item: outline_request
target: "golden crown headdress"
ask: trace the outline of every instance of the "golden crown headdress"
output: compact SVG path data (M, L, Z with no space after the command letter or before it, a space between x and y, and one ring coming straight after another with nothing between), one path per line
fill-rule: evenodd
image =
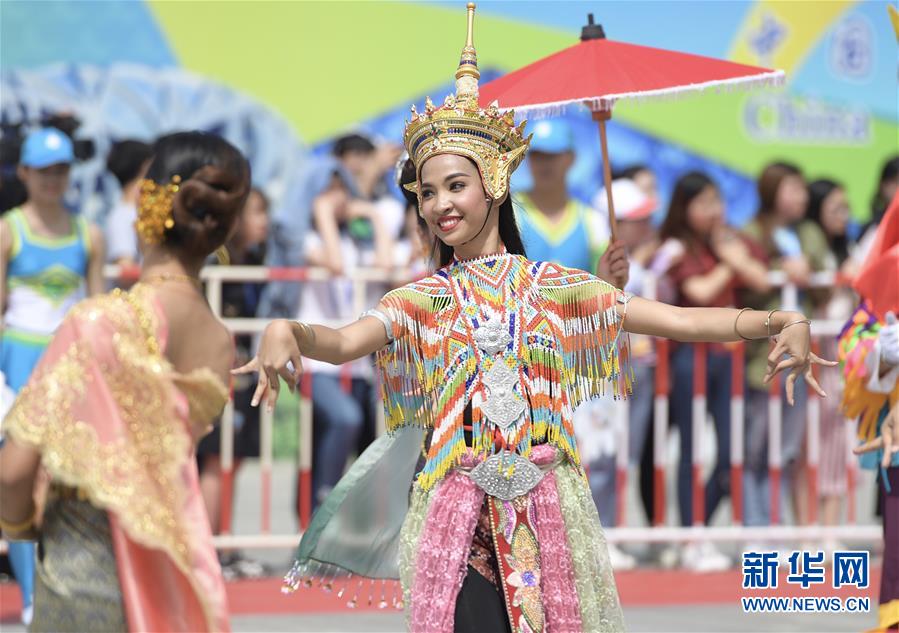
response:
M405 124L404 145L416 168L416 182L405 186L409 190L419 194L421 168L425 161L435 155L447 153L461 155L472 159L479 168L486 192L492 199L500 199L507 193L510 174L521 164L531 138L524 138L525 120L516 127L513 111L500 112L496 101L485 109L480 108L478 101L478 80L480 76L473 40L473 24L475 4L467 3L468 19L467 38L456 74L456 94L447 96L442 107L435 107L429 97L426 101L425 112L419 113L412 106L412 119Z

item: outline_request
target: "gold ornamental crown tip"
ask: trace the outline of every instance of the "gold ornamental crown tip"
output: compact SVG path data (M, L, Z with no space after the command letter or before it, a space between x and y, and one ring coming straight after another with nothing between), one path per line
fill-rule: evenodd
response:
M466 47L473 47L473 27L475 7L476 7L475 3L467 3L467 30Z
M475 3L467 3L467 31L466 42L462 51L459 65L455 74L456 82L456 96L477 94L477 81L480 76L477 64L477 55L474 47L473 36Z

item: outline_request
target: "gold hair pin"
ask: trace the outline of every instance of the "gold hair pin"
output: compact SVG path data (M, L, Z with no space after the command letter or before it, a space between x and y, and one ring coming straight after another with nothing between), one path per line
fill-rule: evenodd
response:
M140 193L138 209L138 218L135 223L135 227L143 242L150 245L159 245L163 240L165 231L174 227L173 212L173 199L180 189L181 177L175 174L168 184L159 184L150 179L143 179L140 184Z

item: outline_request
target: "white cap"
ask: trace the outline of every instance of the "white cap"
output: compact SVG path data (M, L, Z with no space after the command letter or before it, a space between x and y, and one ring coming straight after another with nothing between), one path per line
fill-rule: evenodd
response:
M646 195L636 184L632 179L622 178L612 181L612 194L616 220L639 220L647 218L655 211L657 204L656 200ZM602 187L595 200L595 206L601 212L608 215L608 202L606 189Z

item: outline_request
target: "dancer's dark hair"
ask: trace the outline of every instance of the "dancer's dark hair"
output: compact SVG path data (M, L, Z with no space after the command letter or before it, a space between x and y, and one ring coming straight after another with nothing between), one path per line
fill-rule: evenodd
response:
M193 131L174 133L161 138L153 145L153 158L145 177L159 184L169 184L176 175L181 178L180 188L173 200L173 213L174 226L165 232L164 246L192 257L204 257L212 253L226 241L250 191L250 167L245 157L232 145L220 137L203 132Z

